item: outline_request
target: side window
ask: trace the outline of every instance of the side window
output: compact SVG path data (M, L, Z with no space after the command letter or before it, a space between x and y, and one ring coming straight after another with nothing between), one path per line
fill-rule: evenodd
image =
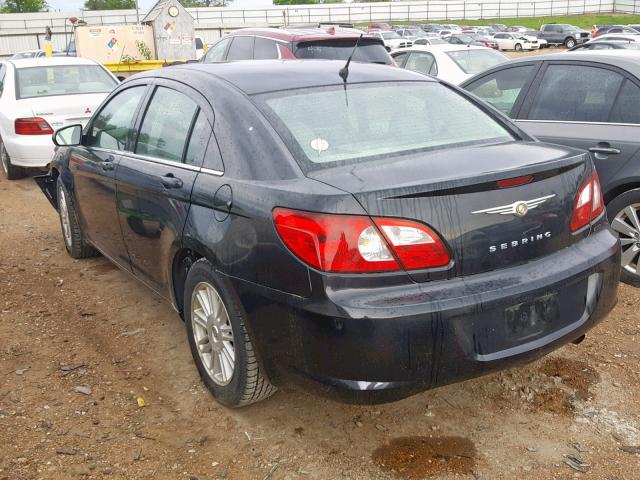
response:
M393 58L396 63L399 67L403 67L404 63L408 57L408 53L407 52L403 52L393 56Z
M183 94L165 87L158 87L152 96L140 128L135 153L177 162L182 161L186 141L197 107L196 103Z
M196 37L195 40L195 46L197 50L199 50L203 49L203 43L201 38L200 37Z
M625 80L621 90L617 98L609 120L615 123L625 123L640 124L640 88L635 84L628 80Z
M612 109L614 100L624 78L620 74L606 69L579 65L559 65L555 64L548 67L540 84L527 118L534 120L576 121L591 122L606 122Z
M4 81L6 74L6 68L4 64L1 64L0 67L0 97L1 97L3 92L4 86Z
M255 37L254 52L253 59L278 59L278 52L276 42L272 40L260 37Z
M212 131L211 127L204 113L200 111L194 124L187 149L184 163L198 167L202 165L207 147Z
M230 37L227 37L218 42L210 48L204 58L204 63L216 63L225 61L224 56L227 47L230 41Z
M526 84L530 77L534 69L533 65L522 66L504 69L483 77L464 88L483 100L489 103L502 112L510 116L514 105L522 89Z
M245 60L253 58L253 46L255 37L251 36L234 36L230 47L228 52L227 59L229 61Z
M406 69L414 71L425 74L430 74L430 72L434 62L434 58L431 54L414 52L410 55L405 67Z
M87 146L102 148L113 150L124 150L131 133L135 113L140 102L145 93L146 86L137 86L122 91L112 98L94 119L91 125L87 141Z

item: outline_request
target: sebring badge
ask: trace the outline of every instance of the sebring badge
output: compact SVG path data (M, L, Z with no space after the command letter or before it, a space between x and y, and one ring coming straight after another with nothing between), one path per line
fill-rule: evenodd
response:
M541 205L550 199L556 196L555 193L547 196L525 201L518 201L511 204L502 206L485 209L471 212L474 214L489 214L512 215L519 217L523 217L531 210Z

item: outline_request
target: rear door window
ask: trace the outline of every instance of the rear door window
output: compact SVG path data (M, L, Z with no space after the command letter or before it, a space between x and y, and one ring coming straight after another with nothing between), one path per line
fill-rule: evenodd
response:
M623 123L640 124L640 88L634 83L627 79L624 83L619 93L611 114L610 121L616 123Z
M214 63L223 62L225 59L225 53L230 41L230 38L225 38L220 41L211 47L207 53L204 58L204 63Z
M466 86L464 88L507 115L513 118L516 112L513 111L514 106L522 90L528 82L534 70L534 65L521 66L503 69L483 77Z
M105 106L95 117L90 128L87 142L87 146L119 151L123 151L132 132L132 126L135 114L146 90L146 86L136 86L122 91L111 98Z
M398 67L404 67L405 61L407 60L408 56L408 52L404 52L397 54L393 55L393 58L396 63Z
M422 52L411 52L409 57L404 68L417 72L430 75L437 75L437 65L434 57L430 53Z
M199 167L202 165L210 138L212 133L212 130L204 112L200 111L193 126L185 157L185 163L194 166Z
M186 95L165 87L158 87L151 98L140 129L136 146L135 153L156 158L178 162L182 162L185 147L198 105Z
M541 81L528 114L528 119L533 120L573 121L582 122L607 122L617 93L621 86L623 79L622 75L608 69L581 65L569 65L553 64L548 66Z
M6 74L6 68L4 64L0 64L0 97L1 97L3 92L4 86L4 82Z
M259 37L255 37L254 52L254 59L278 59L278 52L277 45L275 41L270 39Z
M234 36L230 47L227 56L227 61L235 61L253 59L254 39L256 37L250 36Z

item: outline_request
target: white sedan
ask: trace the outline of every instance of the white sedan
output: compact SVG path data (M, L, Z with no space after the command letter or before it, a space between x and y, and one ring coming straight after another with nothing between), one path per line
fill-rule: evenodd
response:
M518 33L501 32L494 35L493 39L497 43L500 50L512 50L519 51L540 49L540 44L537 38L528 36Z
M444 45L415 45L410 48L401 49L391 53L394 60L399 67L440 78L454 84L459 84L472 76L509 60L507 56L493 49L479 46L466 46L448 44Z
M51 160L54 148L51 137L55 130L67 125L80 123L84 125L108 94L118 83L117 79L105 68L92 60L73 57L54 57L48 58L13 60L0 62L0 162L5 176L11 180L23 177L25 167L45 167Z

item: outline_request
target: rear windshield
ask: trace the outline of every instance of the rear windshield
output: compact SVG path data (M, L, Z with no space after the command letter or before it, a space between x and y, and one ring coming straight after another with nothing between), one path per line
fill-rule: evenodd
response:
M315 41L307 41L298 43L295 53L295 57L303 59L316 59L347 60L355 45L357 38L342 39ZM359 44L353 57L353 61L369 63L392 64L391 59L385 48L379 41L362 39Z
M342 85L337 86L268 93L255 96L258 105L281 136L304 171L332 167L338 165L397 157L404 154L412 154L434 149L465 145L512 141L512 137L505 128L463 96L436 82L387 82L348 85L346 92Z
M455 51L446 52L449 57L467 74L476 74L486 70L496 65L504 62L508 60L504 55L499 53L492 49L467 49Z
M17 95L20 99L49 96L99 93L108 93L118 84L102 67L95 65L60 65L58 66L49 66L22 68L16 70Z

